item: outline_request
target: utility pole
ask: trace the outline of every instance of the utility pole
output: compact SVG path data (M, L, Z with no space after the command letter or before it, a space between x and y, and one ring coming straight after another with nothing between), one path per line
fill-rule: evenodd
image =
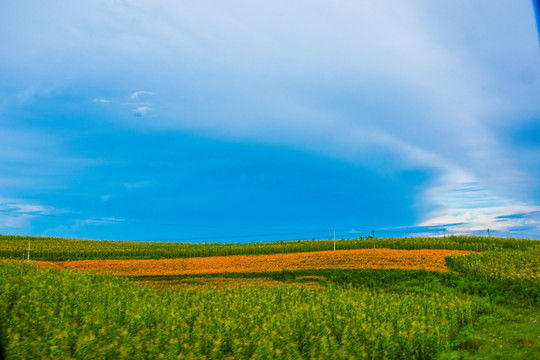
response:
M489 228L487 229L488 237L490 237L490 229Z
M336 240L335 233L335 229L333 230L334 240L334 251L336 251Z
M27 261L29 261L30 257L30 240L28 243L27 257Z
M22 279L23 274L24 258L25 257L24 250L22 252L21 266L20 269L20 278Z

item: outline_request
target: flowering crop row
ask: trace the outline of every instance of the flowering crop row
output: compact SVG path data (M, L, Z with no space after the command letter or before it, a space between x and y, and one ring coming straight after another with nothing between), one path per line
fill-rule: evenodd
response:
M540 286L540 246L526 251L489 251L479 254L474 254L468 257L462 257L452 258L451 261L453 268L463 273L473 273L477 276L486 280L496 279L500 280L521 281L529 282Z
M363 249L357 250L324 251L316 252L284 254L210 257L202 258L174 259L148 260L87 260L58 262L54 264L67 269L92 270L106 271L117 275L134 276L162 276L228 273L256 273L280 271L284 269L291 270L351 269L395 269L441 271L447 271L445 258L451 255L460 255L471 254L467 251L435 250L419 250Z
M279 281L269 278L248 278L224 277L220 276L218 277L191 277L182 279L164 280L144 280L140 282L143 284L157 286L164 288L175 287L198 287L202 286L207 287L271 287L280 286L278 287L289 286L319 289L326 289L316 281L303 281L302 277L298 277L295 282L287 282Z

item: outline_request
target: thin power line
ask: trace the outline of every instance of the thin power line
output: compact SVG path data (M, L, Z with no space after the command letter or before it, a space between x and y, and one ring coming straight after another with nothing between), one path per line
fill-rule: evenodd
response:
M3 213L17 214L33 216L38 216L79 220L94 221L116 223L139 224L150 225L188 227L190 228L213 229L244 230L255 230L252 228L242 228L213 226L202 226L173 223L167 223L119 219L113 219L93 217L83 217L70 215L50 214L46 214L38 212L28 212L9 210L0 210ZM251 234L247 235L235 235L219 236L197 237L182 238L166 239L130 240L131 241L180 241L203 240L215 240L241 238L248 238L265 237L278 236L295 235L318 234L331 230L326 229L322 230L314 230L307 230L294 232L280 233Z
M138 220L120 219L115 219L95 217L85 217L69 215L51 214L46 214L39 212L29 212L9 210L2 209L0 212L14 214L49 217L70 219L77 220L86 220L102 222L121 223L151 225L166 226L183 227L207 229L217 229L240 230L264 230L260 228L245 228L221 226L194 225L177 223L173 223L155 222ZM325 229L323 230L301 230L305 232L309 231L318 232L328 231ZM298 229L291 229L292 232Z
M305 231L307 232L283 233L259 234L241 235L214 236L202 237L177 238L162 239L140 240L130 240L133 241L146 241L150 242L159 241L180 241L203 240L214 240L226 239L245 238L268 237L276 236L297 235L316 234L320 234L322 231ZM287 240L281 240L284 241L289 241Z
M102 222L162 226L169 226L189 228L210 229L222 229L242 231L251 230L259 230L264 231L267 229L255 228L244 228L220 226L205 226L174 223L170 223L123 219L115 219L95 217L84 217L71 215L51 214L46 214L39 212L18 211L5 209L1 209L0 213L5 213L34 216L38 216ZM372 232L385 234L402 234L407 233L410 235L429 232L441 232L445 231L450 234L477 235L482 231L461 231L458 229L450 229L442 227L408 227L400 226L398 227L391 227L360 230L342 229L336 229L342 238L369 236ZM129 240L132 241L177 241L210 240L239 239L263 237L298 235L305 235L310 234L317 235L309 239L300 239L280 240L285 241L323 239L330 238L332 230L326 229L321 229L317 230L307 230L288 232L239 235L213 236L163 239ZM534 235L520 232L509 232L492 230L492 234L506 234L506 236L526 236L532 238L536 237ZM321 235L321 233L326 233L329 235Z

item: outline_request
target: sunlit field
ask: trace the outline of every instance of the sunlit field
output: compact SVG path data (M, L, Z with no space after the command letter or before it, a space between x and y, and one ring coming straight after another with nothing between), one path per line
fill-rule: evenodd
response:
M44 237L28 237L22 236L0 235L0 258L7 258L20 259L22 254L28 246L30 241L31 255L32 260L63 261L89 259L160 259L242 255L289 253L322 251L333 250L334 244L333 240L309 240L266 242L239 244L220 244L216 243L202 244L162 242L101 241ZM382 238L338 239L336 243L337 250L365 249L379 248L412 250L417 249L438 249L479 251L509 249L517 249L522 250L536 246L534 241L519 239L507 239L492 237L453 236L435 238L431 237L421 238Z
M136 276L179 275L234 273L259 273L280 271L284 269L292 271L299 270L350 269L392 269L415 270L444 271L448 270L445 258L451 255L469 255L470 251L446 250L403 250L381 249L364 249L360 250L345 250L265 255L237 255L200 258L149 260L87 260L56 262L36 261L41 265L50 265L68 269L107 271L116 275Z
M0 263L0 318L7 359L89 358L300 359L445 359L476 358L527 359L540 358L540 332L537 321L540 316L540 243L528 240L465 237L406 239L376 239L376 249L372 239L338 241L338 251L321 248L332 244L326 241L232 245L159 244L155 253L150 246L141 248L130 258L125 254L142 245L122 243L75 240L3 237L1 248L5 255ZM181 256L164 259L162 255L167 246ZM78 250L93 260L76 260ZM97 244L95 252L89 257L91 247L87 244ZM28 241L32 242L29 262L27 251Z

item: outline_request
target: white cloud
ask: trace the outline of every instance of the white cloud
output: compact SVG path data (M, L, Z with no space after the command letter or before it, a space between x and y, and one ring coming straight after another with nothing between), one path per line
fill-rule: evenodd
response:
M100 103L110 103L111 101L107 99L103 98L95 98L94 97L93 102Z
M510 232L518 228L524 228L536 236L540 236L540 206L529 205L510 199L503 198L495 195L489 190L474 182L472 183L449 183L429 189L426 194L426 200L438 207L425 215L426 220L420 223L421 226L435 226L448 224L463 223L462 225L452 227L460 231L476 231L489 229Z
M36 218L30 213L50 213L53 209L49 207L38 204L34 204L14 199L4 198L0 198L0 233L2 229L8 230L12 229L20 231L28 231L31 227L31 221Z
M156 95L154 94L156 93L147 91L141 90L140 91L136 91L131 94L131 99L134 99L140 96L141 95Z
M0 228L8 230L7 232L12 229L15 230L28 230L31 226L31 222L35 217L31 215L26 214L14 215L7 215L0 213Z
M146 115L147 114L152 111L152 108L148 106L141 106L133 110L136 116L141 117Z

